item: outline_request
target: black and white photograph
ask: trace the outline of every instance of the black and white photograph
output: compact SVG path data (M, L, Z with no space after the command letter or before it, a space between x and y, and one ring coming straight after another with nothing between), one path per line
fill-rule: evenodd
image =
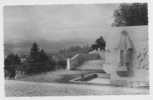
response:
M150 88L149 79L149 72L150 68L149 63L149 53L148 55L149 47L148 26L149 21L148 12L148 2L133 2L125 3L120 2L116 3L70 4L62 4L16 5L5 5L3 8L3 32L4 60L3 64L4 78L4 87L5 97L33 97L56 96L93 96L116 95L149 95Z

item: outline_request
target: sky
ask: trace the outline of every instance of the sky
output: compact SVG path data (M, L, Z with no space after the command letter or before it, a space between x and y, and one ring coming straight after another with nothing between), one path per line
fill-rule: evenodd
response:
M64 40L83 39L93 39L98 37L102 35L107 35L106 31L110 28L114 18L113 15L114 10L116 10L119 6L119 4L85 4L77 4L73 5L52 5L22 6L5 6L4 9L4 40L14 42L12 41L33 40L42 40L57 41Z

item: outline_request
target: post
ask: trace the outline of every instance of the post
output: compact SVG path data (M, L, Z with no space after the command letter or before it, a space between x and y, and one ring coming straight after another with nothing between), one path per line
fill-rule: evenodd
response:
M67 65L66 69L69 70L70 70L70 60L71 59L67 58Z

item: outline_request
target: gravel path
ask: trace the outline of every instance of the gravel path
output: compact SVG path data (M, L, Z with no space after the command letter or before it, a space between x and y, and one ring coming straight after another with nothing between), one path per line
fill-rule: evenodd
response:
M120 87L104 86L93 85L73 84L50 83L46 83L30 82L18 81L10 80L6 80L5 83L5 88L6 96L69 96L86 95L105 95L105 94L109 95L113 94L114 95L131 94L149 94L149 89L127 88Z

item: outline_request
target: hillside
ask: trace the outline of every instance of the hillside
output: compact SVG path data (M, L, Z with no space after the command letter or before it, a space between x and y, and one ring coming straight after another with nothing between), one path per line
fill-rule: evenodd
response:
M57 52L62 49L65 48L67 48L71 46L82 46L87 45L92 43L92 41L88 40L83 40L77 39L75 40L68 40L54 41L42 40L38 40L36 41L38 45L42 48L48 53L53 53ZM8 55L10 53L27 54L29 52L33 42L36 42L34 41L21 41L19 42L5 42L4 49L5 55Z

